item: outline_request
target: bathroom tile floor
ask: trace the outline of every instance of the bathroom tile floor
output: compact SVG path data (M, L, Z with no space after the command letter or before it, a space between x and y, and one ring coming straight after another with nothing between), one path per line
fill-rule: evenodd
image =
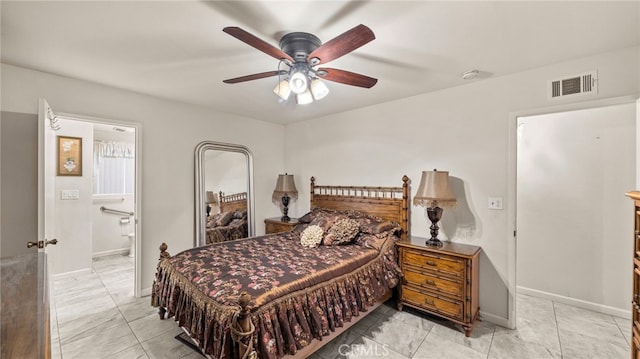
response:
M525 295L517 295L517 329L511 330L483 321L478 321L471 337L466 338L460 328L440 319L408 309L398 313L392 302L386 303L311 356L312 359L369 358L430 359L519 358L606 359L629 358L630 320ZM203 358L173 337L182 332L172 320L159 321L155 309L150 306L150 297L133 298L133 261L126 256L117 255L94 259L92 272L58 277L52 281L54 308L52 315L52 358L105 358Z

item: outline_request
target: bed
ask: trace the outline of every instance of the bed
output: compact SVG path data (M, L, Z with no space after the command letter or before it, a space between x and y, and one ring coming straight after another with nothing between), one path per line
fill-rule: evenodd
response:
M317 186L312 176L310 190L310 211L292 231L196 247L170 256L164 243L160 247L161 253L152 293L152 305L159 307L160 318L173 317L205 354L214 358L276 358L287 357L304 358L344 331L389 298L402 275L397 263L396 239L407 237L409 227L408 178L404 175L402 187ZM332 235L333 244L307 248L302 246L319 228L324 230L323 242ZM349 244L334 245L348 238L346 232L353 233L353 221L357 222L357 233Z
M221 190L219 193L219 200L220 212L209 217L206 226L206 244L216 243L248 237L247 202L247 193L243 192L228 195L224 195Z

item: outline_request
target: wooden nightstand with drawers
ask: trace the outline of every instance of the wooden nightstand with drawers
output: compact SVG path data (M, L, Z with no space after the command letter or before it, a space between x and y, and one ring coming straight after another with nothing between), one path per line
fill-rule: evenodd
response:
M290 221L286 222L281 221L280 217L276 217L274 218L269 218L265 219L265 234L269 234L289 231L293 229L298 223L298 218L291 218Z
M478 296L479 270L479 255L482 249L476 246L446 242L442 246L436 247L425 245L426 238L411 237L397 242L399 250L399 263L403 273L403 277L399 287L398 310L402 310L403 304L446 319L461 325L464 329L467 337L471 334L479 312Z

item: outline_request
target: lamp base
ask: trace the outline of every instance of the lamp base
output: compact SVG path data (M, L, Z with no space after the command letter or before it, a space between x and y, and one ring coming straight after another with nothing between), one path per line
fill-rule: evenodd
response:
M438 247L443 246L443 242L436 238L430 238L424 243L428 246L433 246Z
M444 243L437 238L438 234L439 228L437 224L441 218L443 209L437 206L434 206L427 208L427 213L428 217L432 223L430 227L431 238L425 242L429 246L442 246Z
M288 222L290 221L290 217L288 215L288 205L290 201L290 197L285 193L286 194L282 197L283 211L283 215L280 220L283 222Z

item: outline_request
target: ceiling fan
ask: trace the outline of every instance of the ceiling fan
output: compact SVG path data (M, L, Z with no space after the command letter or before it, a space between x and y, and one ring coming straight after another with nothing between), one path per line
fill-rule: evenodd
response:
M287 76L275 87L274 92L284 100L287 100L291 92L296 93L297 104L306 104L325 97L330 91L320 79L366 88L371 88L377 83L377 79L353 72L333 68L317 67L351 52L375 39L374 33L366 26L361 24L347 31L323 44L319 38L312 34L303 32L294 32L286 34L280 40L279 49L238 27L224 27L224 32L277 59L289 67L289 69L264 72L225 80L222 82L232 84L275 76Z

